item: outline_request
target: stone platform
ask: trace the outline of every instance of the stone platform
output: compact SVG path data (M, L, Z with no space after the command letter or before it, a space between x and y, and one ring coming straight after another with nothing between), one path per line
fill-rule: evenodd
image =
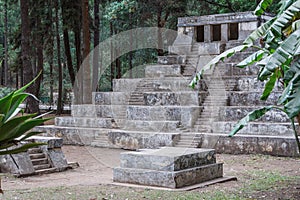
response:
M215 151L211 149L182 148L174 147L163 147L159 149L152 149L142 150L138 152L126 152L121 154L121 162L120 167L114 168L113 173L113 181L116 182L160 187L171 188L180 188L197 184L218 178L223 177L223 163L216 163Z

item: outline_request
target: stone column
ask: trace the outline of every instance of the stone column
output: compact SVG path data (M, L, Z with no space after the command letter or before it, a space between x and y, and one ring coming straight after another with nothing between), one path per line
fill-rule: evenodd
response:
M204 42L211 42L212 40L212 26L210 25L205 25L204 28Z
M221 24L221 41L227 42L229 39L229 24Z

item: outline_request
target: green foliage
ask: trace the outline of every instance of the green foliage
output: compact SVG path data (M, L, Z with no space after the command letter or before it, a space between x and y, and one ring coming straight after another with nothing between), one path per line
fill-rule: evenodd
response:
M230 136L233 136L249 122L260 118L268 111L272 109L279 109L286 113L291 120L294 127L294 117L299 116L300 110L300 60L299 56L300 52L300 30L298 29L299 25L300 11L300 0L292 0L288 1L282 0L281 5L277 15L256 30L245 40L243 44L227 51L216 57L206 65L203 68L196 76L190 84L193 88L198 80L202 77L203 73L221 60L245 49L251 47L259 50L237 65L239 67L243 67L251 65L255 63L261 68L257 78L262 81L267 80L261 99L266 100L271 93L277 81L285 82L284 83L285 90L283 92L276 105L267 106L265 107L251 112L237 123L234 129L231 131ZM272 4L272 0L262 0L254 12L260 16ZM263 48L256 46L255 43L258 40L263 40L264 44ZM300 144L298 136L294 128L294 133L300 151ZM277 106L283 106L283 108Z
M25 151L29 148L36 146L41 145L41 143L31 143L23 142L29 137L40 133L38 132L30 132L30 130L36 126L41 124L49 119L48 118L44 119L40 118L42 116L35 117L35 114L18 116L17 115L21 110L19 107L30 94L24 92L26 88L30 86L35 80L35 78L33 81L18 90L14 91L0 99L0 155L13 154ZM13 146L18 145L17 148Z

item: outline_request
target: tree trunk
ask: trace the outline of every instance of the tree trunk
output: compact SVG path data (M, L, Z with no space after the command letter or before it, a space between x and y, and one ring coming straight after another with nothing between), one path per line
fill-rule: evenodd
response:
M80 25L76 25L76 26L73 31L75 36L75 42L76 58L76 66L77 72L79 71L82 60L81 57L81 39L80 34L81 32Z
M60 50L61 46L60 45L59 28L59 24L58 9L59 9L58 2L55 2L55 15L56 33L57 51L57 59L59 78L58 91L57 108L57 113L55 114L59 115L62 114L63 110L63 105L62 101L63 95L63 76L61 58L61 54Z
M41 18L39 17L36 18L37 22L37 30L39 30L36 38L37 61L37 68L36 72L37 74L41 72L43 72L43 65L44 61L43 52L43 39L44 41L43 35L45 34L41 34L43 30L42 31L41 22ZM35 96L39 98L40 88L41 82L43 78L43 73L37 78L36 83L36 87Z
M75 79L75 75L73 66L71 53L70 48L69 36L68 31L66 27L64 27L63 34L63 38L64 44L65 54L67 61L67 66L70 78L72 85L74 85Z
M111 78L110 76L111 80L110 79L111 83L111 89L113 89L113 80L115 75L114 70L115 72L115 62L113 62L114 58L114 47L113 40L111 40L110 43L110 49L111 57L110 61L111 63ZM110 21L110 35L113 36L113 25Z
M94 92L96 91L98 87L99 77L99 67L100 67L100 72L102 71L100 66L99 65L99 52L100 52L98 47L100 40L100 29L99 22L100 24L99 12L99 8L100 0L94 0L94 16L95 14L94 25L95 28L94 33L94 46L93 61L92 86L92 91Z
M22 32L21 41L22 62L22 64L24 71L24 83L26 84L30 82L33 78L33 69L31 65L30 56L30 46L31 48L30 41L30 30L29 9L29 2L26 0L20 0L21 12L21 34ZM27 100L27 111L31 113L38 113L39 111L39 105L37 101L31 97L30 96ZM33 84L25 90L29 93L34 94L36 90L35 85L36 84Z
M159 35L157 35L158 39L157 37L158 41L157 52L158 56L163 56L163 49L162 34L160 28L164 27L162 25L162 9L163 8L159 7L157 13L157 25L159 29L158 30L157 34Z
M5 0L4 5L4 50L5 54L4 61L4 85L7 86L8 86L8 39L7 41L8 35L8 25L7 8L7 0Z
M90 40L89 21L89 4L88 0L82 0L82 19L83 39L83 60L87 59L88 56L90 52ZM90 60L83 61L82 67L84 69L81 71L83 74L83 83L82 81L83 87L83 94L82 92L83 100L82 104L91 104L92 102L92 96L91 67L90 62Z

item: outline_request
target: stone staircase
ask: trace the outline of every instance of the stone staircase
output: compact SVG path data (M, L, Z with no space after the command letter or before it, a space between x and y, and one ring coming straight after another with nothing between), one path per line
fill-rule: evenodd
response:
M37 148L32 148L27 151L29 155L31 161L36 174L40 174L51 173L57 170L53 167L52 167L46 154L42 151L40 147L35 147Z

